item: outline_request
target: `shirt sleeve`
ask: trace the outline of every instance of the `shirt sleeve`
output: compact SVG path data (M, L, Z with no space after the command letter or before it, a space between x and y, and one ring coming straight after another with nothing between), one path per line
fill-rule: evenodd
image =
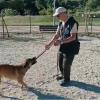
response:
M76 22L72 28L70 33L77 33L78 32L77 27L77 25Z

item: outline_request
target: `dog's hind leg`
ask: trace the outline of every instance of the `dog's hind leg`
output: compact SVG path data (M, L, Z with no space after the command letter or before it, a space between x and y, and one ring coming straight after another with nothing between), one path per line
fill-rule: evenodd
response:
M0 95L1 97L3 92L2 91L1 80L1 75L0 78Z
M0 77L0 85L1 83L1 75Z

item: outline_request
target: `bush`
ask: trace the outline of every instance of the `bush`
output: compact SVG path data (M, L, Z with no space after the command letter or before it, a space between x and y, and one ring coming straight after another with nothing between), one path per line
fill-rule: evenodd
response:
M47 10L47 14L46 12L47 15L52 15L53 13L53 9L49 7Z
M3 15L6 16L13 16L18 14L19 13L15 10L9 9L4 9L3 11Z
M39 14L42 15L46 15L46 9L43 9L39 11Z

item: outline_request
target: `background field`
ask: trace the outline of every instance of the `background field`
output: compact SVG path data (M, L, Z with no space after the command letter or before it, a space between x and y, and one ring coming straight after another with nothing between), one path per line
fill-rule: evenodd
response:
M15 25L21 26L19 25L25 26L30 25L30 20L31 22L31 25L53 25L53 17L48 15L46 16L31 16L31 21L30 18L30 16L8 16L4 17L4 19L7 25L14 25L17 26ZM85 25L85 19L82 17L78 16L76 17L75 15L75 17L79 23L81 25ZM100 25L100 18L94 18L93 21L92 25L93 24L94 25L98 25L96 26ZM59 23L58 22L58 21L55 17L55 24ZM1 20L2 20L0 16L0 26L1 24L2 26L2 21Z

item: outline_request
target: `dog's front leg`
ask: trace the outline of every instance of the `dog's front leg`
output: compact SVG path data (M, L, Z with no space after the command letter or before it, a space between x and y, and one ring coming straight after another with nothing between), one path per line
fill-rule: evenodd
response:
M23 87L27 88L27 84L26 86L25 82L21 81L23 82L21 82L22 86L21 88L25 88Z
M25 87L26 89L27 87L27 86L23 80L18 80L19 83L23 85L22 86L21 88Z

